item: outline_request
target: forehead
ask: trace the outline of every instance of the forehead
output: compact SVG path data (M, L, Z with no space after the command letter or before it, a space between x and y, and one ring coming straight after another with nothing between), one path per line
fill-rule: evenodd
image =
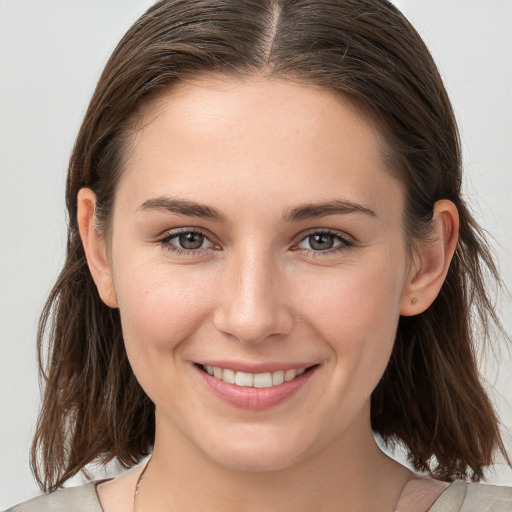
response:
M397 189L401 187L385 169L382 156L383 140L379 131L353 104L333 91L296 83L255 78L242 80L210 76L177 84L148 105L133 135L121 185L131 181L131 190L155 194L159 191L171 195L195 195L199 190L206 198L223 193L235 193L239 187L261 192L282 188L282 182L289 182L288 196L293 192L296 201L326 200L336 187L345 198L365 202L379 200L385 182Z
M253 140L257 130L247 130L247 128L270 122L276 132L281 128L288 130L293 127L293 133L289 134L292 142L292 135L308 138L315 135L315 131L333 127L340 128L345 127L351 131L357 130L359 136L369 136L380 145L384 139L368 114L367 115L342 93L321 87L297 82L274 80L256 76L242 79L217 74L205 74L192 79L179 81L147 104L137 125L135 140L146 132L154 132L151 128L155 121L159 129L166 120L157 121L163 116L168 122L172 116L176 129L186 136L190 130L196 137L205 134L210 138L213 134L211 130L215 125L219 130L238 128L241 135L243 129Z

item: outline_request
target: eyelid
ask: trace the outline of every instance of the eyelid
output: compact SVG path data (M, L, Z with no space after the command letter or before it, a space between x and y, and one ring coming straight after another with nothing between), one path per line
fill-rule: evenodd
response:
M293 250L298 250L318 256L326 255L340 252L352 248L356 242L354 238L346 233L334 229L324 228L314 228L300 234L299 237L298 242L294 245ZM298 247L298 245L309 237L317 234L324 235L329 235L334 237L341 241L341 243L333 248L322 250L306 249Z
M214 236L207 230L197 227L185 227L178 228L167 230L157 237L156 242L166 249L177 254L192 255L200 255L213 248L220 251L222 248L218 242L214 241ZM319 256L337 253L352 248L356 242L353 237L344 232L333 229L325 228L313 228L299 234L296 238L297 242L296 241L290 249L296 251L300 250L304 253L310 253L314 256ZM196 249L184 249L169 242L183 233L196 233L202 235L209 241L211 245L207 247ZM329 249L321 250L307 249L298 247L298 245L309 237L316 234L325 235L329 235L338 239L341 243L334 247Z
M200 255L212 248L220 249L219 244L212 240L212 235L206 230L196 227L183 227L179 228L171 229L162 233L156 240L156 242L169 251L174 253L188 255ZM185 249L171 243L171 241L184 233L193 233L202 235L210 242L210 246L197 249Z
M343 240L350 243L355 243L355 238L344 231L339 230L331 228L312 228L305 231L303 231L296 237L301 241L308 237L312 235L319 234L325 234L332 235L338 237Z

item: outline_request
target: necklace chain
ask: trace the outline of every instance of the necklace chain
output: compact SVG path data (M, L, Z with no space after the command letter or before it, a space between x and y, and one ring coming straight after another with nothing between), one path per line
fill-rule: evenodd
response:
M146 471L149 465L150 459L146 464L139 476L136 483L134 495L133 499L133 503L132 512L137 512L136 506L137 498L143 479Z

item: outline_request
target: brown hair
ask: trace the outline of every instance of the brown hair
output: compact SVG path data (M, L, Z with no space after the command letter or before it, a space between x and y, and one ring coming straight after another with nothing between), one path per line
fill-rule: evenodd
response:
M484 276L499 277L481 231L461 198L461 159L458 134L452 109L437 68L419 35L394 6L385 0L168 0L155 4L128 31L109 60L95 90L71 156L66 193L69 223L66 263L41 315L38 337L40 364L46 385L42 408L32 450L32 467L42 488L52 491L94 459L106 461L116 458L126 467L134 464L151 451L154 440L154 406L134 378L125 353L118 310L108 308L100 299L88 269L77 226L77 193L81 187L90 187L97 194L99 219L108 225L129 133L147 101L176 82L207 72L236 76L260 75L321 86L347 96L374 118L386 138L388 165L407 188L404 225L409 240L427 236L435 202L443 197L454 202L460 214L460 239L446 280L434 304L420 316L400 318L393 354L385 374L372 395L371 421L374 430L387 442L403 442L415 468L430 471L434 477L445 480L468 477L480 480L497 447L505 454L495 413L479 379L475 356L474 310L482 321L484 338L491 323L498 321L484 286ZM43 338L49 332L47 364Z

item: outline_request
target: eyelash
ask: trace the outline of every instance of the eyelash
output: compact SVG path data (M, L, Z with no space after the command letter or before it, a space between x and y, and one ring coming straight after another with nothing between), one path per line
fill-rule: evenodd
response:
M168 233L158 241L165 249L176 254L183 255L200 255L205 253L210 247L195 249L189 249L181 248L171 243L172 240L177 239L180 235L185 234L193 234L202 236L212 244L212 247L217 247L210 239L207 234L200 230L191 228L181 228Z
M193 255L201 255L211 248L218 248L214 242L212 242L206 233L198 229L192 228L182 228L168 233L157 242L167 250L176 254L188 256ZM333 237L339 244L332 248L324 250L306 249L302 249L308 256L319 257L335 254L350 249L354 244L353 240L346 235L336 231L323 229L319 230L312 230L302 236L297 244L294 245L293 250L302 250L297 246L309 238L315 236L326 236ZM211 246L197 249L185 249L171 243L171 241L176 239L183 234L192 234L202 236L210 242Z
M300 240L298 245L311 237L320 235L333 237L335 241L339 242L339 244L332 248L324 250L304 249L308 256L321 257L331 255L345 251L351 248L354 244L353 240L346 235L333 230L320 229L322 230L313 230L304 235ZM299 248L294 250L300 250Z

